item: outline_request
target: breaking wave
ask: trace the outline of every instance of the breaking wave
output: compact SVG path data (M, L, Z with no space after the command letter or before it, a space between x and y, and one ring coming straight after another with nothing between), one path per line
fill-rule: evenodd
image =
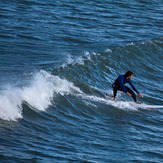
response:
M162 108L162 84L160 79L158 82L158 74L162 73L163 68L161 63L163 50L162 45L163 40L162 37L157 39L133 44L122 47L118 47L113 49L108 49L104 52L94 53L85 52L83 56L75 56L68 54L66 60L60 67L52 69L50 72L45 70L37 71L39 72L33 74L30 81L26 86L18 87L9 85L4 87L0 94L0 118L4 120L16 120L23 117L22 110L23 112L23 104L27 104L30 109L35 109L39 111L46 111L51 105L55 105L55 96L59 95L66 96L70 95L76 98L76 101L83 101L86 105L89 104L94 107L99 107L99 104L103 104L120 109L134 110L156 108ZM122 93L118 93L118 101L112 101L112 90L111 85L117 76L124 73L129 69L134 72L134 76L133 81L136 86L144 95L144 99L139 99L145 104L139 105L135 104L132 100Z

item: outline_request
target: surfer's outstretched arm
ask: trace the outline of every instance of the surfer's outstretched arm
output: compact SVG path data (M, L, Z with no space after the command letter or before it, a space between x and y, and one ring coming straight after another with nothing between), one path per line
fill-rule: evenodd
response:
M138 91L131 81L131 79L129 83L133 89L139 96L140 97L144 98L142 97L144 96L140 93Z

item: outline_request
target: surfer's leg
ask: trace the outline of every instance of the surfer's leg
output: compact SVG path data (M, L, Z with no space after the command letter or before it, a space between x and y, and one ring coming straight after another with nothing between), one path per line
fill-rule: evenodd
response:
M126 90L133 96L131 96L135 102L137 101L135 93L129 88L125 86Z
M113 89L114 96L114 100L116 100L116 96L118 88L117 90L117 86L114 86Z

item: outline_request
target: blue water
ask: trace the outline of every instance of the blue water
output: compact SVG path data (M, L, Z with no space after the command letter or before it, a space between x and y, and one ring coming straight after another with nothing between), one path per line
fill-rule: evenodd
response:
M39 0L12 0L8 1L0 0L0 7L0 124L0 162L39 162L91 162L140 162L163 163L163 97L163 0L134 0L130 1L122 0L113 1L103 0L104 1L96 0L92 1L70 0L57 1L49 0L45 1ZM113 93L111 85L120 74L124 74L128 70L133 71L134 75L132 79L135 86L144 96L144 98L138 98L142 105L135 104L132 99L124 93L118 92L117 100L113 102Z

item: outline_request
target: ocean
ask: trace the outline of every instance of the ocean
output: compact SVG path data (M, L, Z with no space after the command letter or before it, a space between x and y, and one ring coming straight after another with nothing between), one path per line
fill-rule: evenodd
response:
M163 0L133 0L129 1L125 0L92 0L88 1L84 0L45 0L9 0L11 1L0 0L0 36L0 162L5 163L54 163L58 162L97 163L110 163L114 162L121 163L135 162L140 163L163 163ZM135 86L144 96L144 98L136 97L142 104L140 105L136 104L131 97L120 91L118 93L116 102L113 98L112 84L119 75L124 74L129 70L133 72L133 76L132 81Z

